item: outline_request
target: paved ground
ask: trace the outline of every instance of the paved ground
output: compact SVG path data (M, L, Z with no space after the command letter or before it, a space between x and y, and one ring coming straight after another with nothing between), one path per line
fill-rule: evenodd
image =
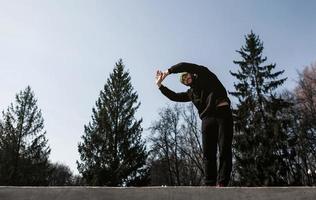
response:
M258 188L236 187L225 188L205 187L150 187L132 188L134 187L124 188L98 187L4 187L0 187L0 200L82 200L152 200L245 200L301 200L316 200L316 187L262 187Z

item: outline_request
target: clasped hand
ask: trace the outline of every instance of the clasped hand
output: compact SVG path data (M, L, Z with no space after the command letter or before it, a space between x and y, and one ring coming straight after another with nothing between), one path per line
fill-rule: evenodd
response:
M163 72L159 70L157 70L156 75L156 84L159 88L160 87L162 82L166 77L166 76L170 75L169 74L168 70L167 70Z

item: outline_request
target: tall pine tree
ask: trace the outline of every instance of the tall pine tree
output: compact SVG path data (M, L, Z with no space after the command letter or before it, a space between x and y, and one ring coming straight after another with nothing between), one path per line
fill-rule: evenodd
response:
M44 120L41 111L38 107L34 94L29 86L23 91L19 92L16 96L16 102L9 107L6 112L3 112L3 120L0 121L0 185L48 185L49 168L48 157L50 153L50 149L47 143L48 142L45 136L46 132L44 129Z
M88 185L102 185L111 186L134 185L141 185L146 181L147 169L145 169L147 154L144 141L141 140L142 129L141 125L142 119L139 120L135 119L135 113L139 107L138 96L131 84L131 79L129 73L125 71L125 68L121 59L117 62L113 71L107 81L93 109L92 121L83 128L85 133L82 137L83 141L77 146L80 154L81 162L77 162L79 172L82 174Z
M288 135L283 131L282 127L285 122L281 117L282 110L287 108L290 105L277 95L276 89L284 83L286 78L280 79L279 76L283 74L284 70L275 72L276 64L263 64L268 59L262 56L263 49L263 44L259 38L252 32L245 37L246 43L238 52L242 59L238 61L233 62L239 66L238 72L230 72L234 77L238 79L238 82L234 84L235 91L229 93L238 99L237 107L234 111L235 117L235 127L236 131L234 139L235 171L237 174L238 184L250 186L275 185L283 185L287 184L287 168L289 167L285 161L288 157Z

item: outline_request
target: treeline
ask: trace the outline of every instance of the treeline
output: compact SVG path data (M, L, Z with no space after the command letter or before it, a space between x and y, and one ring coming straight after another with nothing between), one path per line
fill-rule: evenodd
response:
M84 126L84 132L78 147L80 158L77 162L77 166L80 176L75 176L66 165L49 161L50 148L45 135L44 120L33 91L28 87L16 95L16 100L3 112L0 121L0 185L78 185L111 186L186 185L196 186L203 185L204 174L200 126L200 121L195 109L192 104L172 104L161 109L157 120L153 121L148 130L150 134L147 138L142 137L144 131L141 125L143 119L136 119L135 114L140 105L137 93L132 86L130 74L125 68L123 61L119 59L107 80L92 110L91 121ZM233 61L235 68L230 73L234 81L234 91L229 91L233 104L234 126L233 153L234 153L232 179L230 185L235 186L265 186L316 185L316 64L306 67L303 71L298 73L297 85L293 91L280 90L287 78L282 77L284 70L278 70L276 64L266 64L268 58L263 55L263 43L258 36L251 32L245 36L245 44L237 52L240 56L239 60Z

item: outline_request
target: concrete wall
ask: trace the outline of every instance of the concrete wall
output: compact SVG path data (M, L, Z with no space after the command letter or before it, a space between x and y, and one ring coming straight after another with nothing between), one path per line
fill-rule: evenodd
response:
M122 188L100 187L0 187L0 200L82 200L139 200L208 200L242 200L246 199L257 200L295 200L301 199L308 200L316 200L316 187L270 187L254 188L236 187L226 188L204 187L162 187Z

